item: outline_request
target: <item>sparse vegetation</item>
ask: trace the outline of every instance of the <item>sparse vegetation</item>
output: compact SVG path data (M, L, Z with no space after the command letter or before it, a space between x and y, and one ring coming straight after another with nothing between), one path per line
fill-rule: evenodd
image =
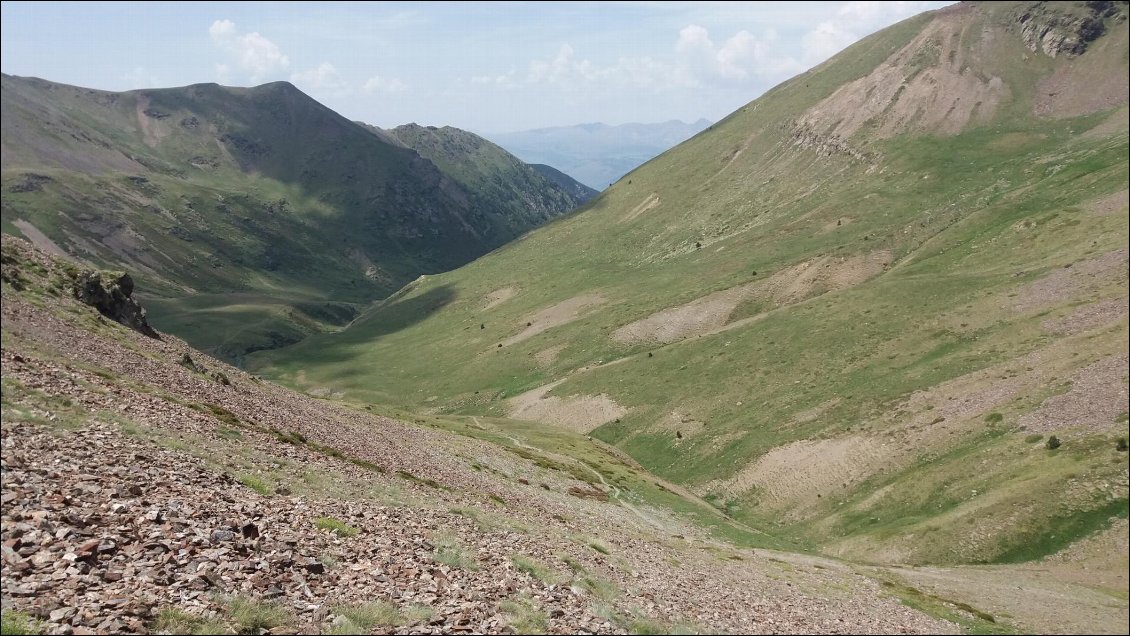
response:
M268 484L258 477L251 475L240 475L237 480L245 486L264 496L269 496L271 493L271 488Z
M227 624L220 620L206 618L192 614L178 608L165 608L160 610L153 625L153 630L158 633L203 635L222 634L232 634L232 630Z
M433 558L438 562L453 567L473 571L480 570L480 565L475 558L453 535L439 534L433 537L433 542L435 546Z
M532 599L523 596L500 602L499 607L505 614L509 624L517 634L543 634L548 626L548 615L536 605Z
M534 558L527 555L518 554L510 556L510 561L518 571L523 572L532 576L545 583L554 583L559 582L560 577L551 567Z
M42 628L39 623L26 614L21 612L8 610L3 610L0 614L0 634L6 635L34 635L42 633Z
M276 603L240 596L232 596L227 601L229 615L240 634L258 634L265 630L292 624L294 620L293 615L284 607Z
M358 529L334 518L320 517L315 520L315 526L320 529L330 531L341 537L352 537L359 533Z
M1004 418L1003 414L996 412L992 412L985 417L985 421L990 424L994 424L1002 422Z
M330 629L324 633L337 634L368 634L378 627L393 627L405 624L406 618L396 606L386 601L375 601L360 605L336 607L334 612L339 618L334 621Z

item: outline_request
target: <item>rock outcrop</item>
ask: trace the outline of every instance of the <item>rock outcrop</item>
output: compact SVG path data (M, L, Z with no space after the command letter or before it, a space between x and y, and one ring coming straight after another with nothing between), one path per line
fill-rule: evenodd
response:
M134 284L129 274L120 272L106 273L93 270L84 270L77 275L73 288L75 298L88 305L95 307L102 315L150 337L159 339L158 333L148 324L145 311L132 296Z

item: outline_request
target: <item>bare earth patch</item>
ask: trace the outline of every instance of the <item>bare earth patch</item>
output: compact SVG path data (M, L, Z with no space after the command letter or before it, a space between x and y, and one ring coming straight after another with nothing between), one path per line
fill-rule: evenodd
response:
M1040 433L1056 432L1066 428L1082 427L1092 431L1110 431L1120 428L1125 431L1125 423L1116 423L1116 417L1127 410L1128 395L1126 379L1130 368L1128 356L1124 355L1107 357L1075 372L1071 377L1072 387L1067 393L1048 398L1034 411L1023 416L1018 423L1027 430Z
M839 139L847 139L866 126L875 125L878 138L890 138L908 131L956 134L972 123L983 122L991 118L998 104L1010 94L1009 88L997 77L983 78L968 70L968 54L962 43L970 38L966 32L970 25L962 11L939 15L910 42L866 76L845 85L803 114L797 121L800 126L816 133Z
M565 398L545 395L565 380L559 380L519 395L508 400L509 416L515 419L541 422L582 433L586 433L627 413L627 409L619 405L605 394L593 395L576 395Z
M797 508L815 505L819 500L818 495L827 495L851 486L871 476L892 454L895 449L885 440L878 437L855 435L837 439L796 441L774 449L743 469L731 479L718 484L725 491L737 494L755 490L759 498L759 505L789 511L785 516L794 517Z
M507 286L491 292L485 298L486 303L483 309L488 311L514 297L519 292L514 286Z
M1094 214L1100 216L1105 216L1119 213L1126 214L1129 206L1130 208L1130 190L1124 189L1110 195L1103 197L1092 202L1088 205L1088 210Z
M803 262L780 271L764 280L733 287L710 294L682 305L662 310L642 319L623 326L614 331L611 336L614 341L623 343L645 341L668 343L689 337L717 332L726 326L733 311L745 300L763 299L780 306L794 303L821 294L859 284L881 273L893 258L890 252L884 250L869 254L845 258L823 257Z
M30 222L23 219L16 219L13 223L33 245L43 251L56 256L67 257L66 252Z
M560 354L565 348L566 345L561 344L540 351L534 354L535 360L539 366L544 367L549 366L554 363Z
M604 303L605 299L598 294L587 294L568 299L524 319L528 326L521 332L502 341L503 346L508 346L521 342L550 329L566 324L578 318L585 309Z
M629 222L660 205L660 198L657 194L652 193L642 202L633 209L621 219L621 223Z

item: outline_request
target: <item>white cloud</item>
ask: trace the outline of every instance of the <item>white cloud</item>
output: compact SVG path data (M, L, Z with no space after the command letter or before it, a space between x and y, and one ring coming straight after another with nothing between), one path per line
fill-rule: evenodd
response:
M226 81L230 78L233 67L244 73L253 82L260 82L289 67L289 58L271 41L257 32L240 34L233 22L227 19L214 21L209 29L209 33L214 43L230 57L230 64L222 64L223 70L220 81ZM218 66L217 71L222 69Z
M328 62L323 62L318 67L291 74L291 81L298 86L309 91L339 95L346 95L352 92L350 86L342 77L334 65Z
M512 88L516 86L516 70L511 70L506 73L491 75L492 74L482 75L476 75L471 77L471 83L478 85L492 85L507 88Z
M407 88L406 84L399 79L394 77L390 78L379 76L371 76L362 86L362 91L367 94L379 92L386 93L397 93L405 91Z
M875 1L852 1L843 5L832 19L820 22L817 27L804 35L802 39L802 61L808 66L824 61L833 55L862 37L883 27L926 10L936 3L917 1L879 2Z

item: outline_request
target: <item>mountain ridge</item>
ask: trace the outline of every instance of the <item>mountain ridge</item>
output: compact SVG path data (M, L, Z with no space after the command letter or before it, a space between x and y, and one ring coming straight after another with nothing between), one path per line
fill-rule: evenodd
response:
M340 116L284 81L243 89L210 84L114 93L4 75L3 80L4 232L28 235L48 247L98 263L123 265L145 280L153 319L203 348L236 359L251 351L298 340L311 333L338 327L365 305L424 273L435 273L462 264L579 203L571 194L513 161L497 174L490 197L481 197L400 142L395 143ZM508 204L511 198L531 205Z

